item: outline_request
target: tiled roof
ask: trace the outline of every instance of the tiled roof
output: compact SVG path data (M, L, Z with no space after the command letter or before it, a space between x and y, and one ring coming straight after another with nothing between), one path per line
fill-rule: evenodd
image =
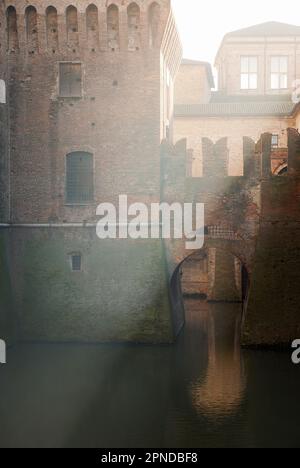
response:
M279 22L268 22L260 24L228 33L225 37L229 37L234 36L238 37L253 36L291 36L300 35L300 26L292 25Z
M210 116L283 116L287 116L291 115L295 106L292 101L282 102L273 102L226 102L191 105L175 105L175 117L187 117Z

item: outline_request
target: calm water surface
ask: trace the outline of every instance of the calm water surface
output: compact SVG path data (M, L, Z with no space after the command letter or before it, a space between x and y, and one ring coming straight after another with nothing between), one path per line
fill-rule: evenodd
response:
M110 345L100 346L53 345L20 345L8 351L8 365L0 367L0 447L115 447L138 448L271 447L300 447L300 366L291 365L290 353L241 350L239 342L240 318L240 306L235 304L208 304L190 299L187 303L187 327L175 346L155 346Z

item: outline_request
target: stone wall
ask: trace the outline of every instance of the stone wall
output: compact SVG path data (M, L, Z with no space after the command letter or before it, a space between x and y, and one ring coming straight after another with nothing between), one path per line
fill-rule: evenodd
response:
M180 67L175 84L175 105L180 104L192 104L209 103L211 96L211 84L209 81L207 67L210 65L199 62L191 63L191 64L183 62Z
M172 342L174 338L172 324L172 316L169 298L168 277L161 240L138 241L128 240L98 240L95 227L85 228L70 228L14 228L10 238L11 256L15 301L15 309L19 325L19 338L23 340L101 342L119 342L123 341L161 343ZM70 257L73 252L80 252L82 256L82 271L72 271Z
M9 214L9 174L8 141L9 137L8 132L8 118L7 107L4 103L0 103L0 223L7 222ZM3 86L5 86L5 82L3 79ZM1 81L1 75L0 78Z
M193 164L192 173L194 177L201 177L203 174L203 149L202 138L209 138L214 144L223 138L227 138L228 158L228 175L233 176L238 176L243 175L243 137L250 137L254 142L258 141L262 133L268 132L279 136L279 148L287 148L287 128L296 126L294 119L288 119L276 117L209 117L183 117L177 116L175 119L174 129L175 141L183 138L187 138L187 148L192 150L193 154ZM281 159L274 161L274 168L279 167L282 163Z
M11 283L10 268L10 262L8 254L8 230L0 230L0 338L5 340L8 344L13 343L16 338L16 324L13 312L13 292Z
M67 341L100 341L171 342L176 332L171 310L167 269L161 241L100 241L96 236L96 226L86 227L97 222L96 209L100 202L113 202L117 207L119 194L127 194L129 203L142 202L148 204L161 200L161 171L160 144L171 116L163 104L169 100L172 108L172 86L181 58L181 48L169 0L123 1L96 0L91 7L89 0L77 0L73 6L66 0L40 1L13 0L0 3L4 8L0 29L0 78L5 77L7 84L7 101L9 112L10 160L10 216L5 219L11 226L5 242L14 294L13 311L18 323L18 338L26 340ZM86 152L93 156L94 199L85 203L69 203L66 194L67 155L72 152ZM82 260L82 272L71 271L70 260L72 253L80 253ZM1 141L0 164L7 165L6 149ZM1 137L4 133L5 116L1 114ZM7 179L1 171L0 183ZM7 273L2 261L1 274Z
M164 66L161 62L161 47L170 12L169 0L164 0L157 3L156 13L152 15L153 2L138 2L138 13L132 20L131 2L117 2L116 24L110 25L110 10L104 0L96 0L97 12L88 10L89 1L76 2L77 9L70 11L67 0L51 3L57 9L48 11L49 4L45 0L33 3L33 10L26 9L27 1L7 2L16 12L16 22L18 41L11 44L11 36L4 20L0 30L2 46L1 51L0 75L9 70L8 94L11 122L11 221L20 223L61 222L81 222L94 219L96 207L100 201L116 201L119 194L126 193L133 200L149 202L158 200L160 183L161 100L161 84L164 80ZM85 205L70 206L65 199L66 155L75 151L84 151L93 154L95 195L94 202ZM60 63L81 64L76 94L68 96L61 93ZM167 39L176 46L162 55L171 75L175 73L180 49L178 38L174 36L176 31L172 30ZM118 35L114 40L109 33L111 27L114 34L118 26ZM132 38L133 20L137 34ZM114 48L110 41L118 42Z
M300 137L295 130L289 130L289 171L287 176L282 178L273 177L263 180L261 187L261 208L260 225L254 260L254 266L243 331L243 341L245 345L254 346L262 345L269 346L288 345L300 335L299 305L300 297L299 283L300 279L300 245L299 241L300 199L300 181L299 176L300 162Z

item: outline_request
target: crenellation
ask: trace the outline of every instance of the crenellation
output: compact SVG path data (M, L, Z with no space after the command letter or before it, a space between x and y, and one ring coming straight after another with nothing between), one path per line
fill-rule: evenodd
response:
M125 1L117 0L113 1L97 0L93 2L86 0L72 2L65 0L49 2L44 0L30 2L13 0L5 3L5 19L0 26L7 52L27 51L30 56L40 53L48 52L56 54L59 48L63 51L69 52L74 54L78 53L78 48L95 52L99 50L109 50L113 52L119 50L138 51L142 48L160 48L163 32L168 19L170 4L170 0L162 0L155 2L150 0L144 1L138 0L134 2L129 0Z

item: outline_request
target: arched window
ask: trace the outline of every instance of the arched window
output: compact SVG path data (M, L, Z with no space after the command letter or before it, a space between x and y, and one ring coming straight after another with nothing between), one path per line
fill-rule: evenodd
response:
M94 198L94 179L93 160L93 156L91 153L81 152L74 152L66 155L66 202L70 204L86 204L92 202Z
M26 24L26 33L28 50L30 54L34 54L38 49L38 38L37 17L37 11L35 7L31 6L27 7L25 12Z
M119 11L117 6L113 4L108 7L107 14L107 18L108 40L108 47L113 51L119 49Z
M131 51L139 50L141 42L140 27L140 10L139 6L135 3L131 3L128 7L127 11L128 23L128 49Z
M86 11L86 16L87 34L88 42L92 50L98 47L99 43L99 24L98 9L96 5L92 4L90 5L89 5Z
M153 48L157 46L158 37L159 33L160 15L160 7L158 3L155 2L150 5L148 15L149 40L149 44L150 48Z
M12 6L10 6L7 10L6 14L7 18L7 37L8 51L13 52L14 52L19 48L18 35L17 22L17 18L16 9Z
M53 6L49 6L46 11L46 23L47 41L47 45L48 49L55 53L58 48L58 19L57 10Z
M77 48L79 44L78 23L78 14L77 9L73 6L72 5L67 8L66 12L67 32L67 36L68 46L71 48L76 50L76 46Z

